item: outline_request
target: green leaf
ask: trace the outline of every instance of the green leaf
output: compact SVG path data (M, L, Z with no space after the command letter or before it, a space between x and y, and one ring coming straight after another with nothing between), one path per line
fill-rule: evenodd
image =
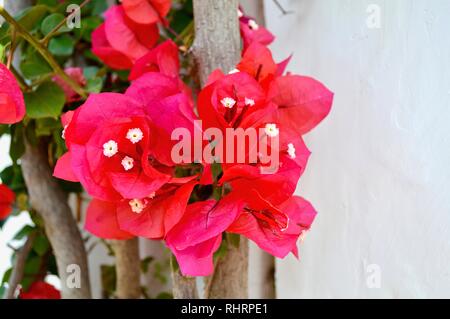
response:
M32 6L22 11L16 18L21 25L26 29L31 32L35 27L37 27L39 22L44 18L47 13L49 9L46 5L35 5L37 6Z
M95 1L94 1L90 4L93 6L92 11L92 15L94 16L98 16L102 14L108 7L106 0L97 0Z
M42 234L41 234L37 237L36 238L33 246L33 250L40 256L44 256L46 254L50 247L49 241L48 241L47 237Z
M43 35L46 36L65 19L64 15L60 13L53 13L45 18L42 22L41 24L41 28L40 28ZM63 25L55 34L55 35L72 31L66 26L68 25Z
M13 240L21 240L28 236L29 234L35 230L35 227L28 225L26 225L21 229L14 235Z
M153 258L155 257L149 256L141 260L141 270L143 273L147 273L150 263L155 259Z
M69 35L65 34L51 39L49 43L49 47L48 48L51 53L58 56L69 56L73 54L75 42L74 41Z
M64 92L58 85L51 81L47 81L40 85L36 91L29 93L24 94L25 101L27 110L27 115L31 118L39 119L40 118L51 117L56 118L60 115L65 103L65 96Z
M23 125L20 123L11 127L11 134L12 140L11 140L9 153L12 160L15 162L22 156L25 151L24 140L24 129Z
M89 93L100 93L103 87L103 79L101 78L92 78L94 79L89 79L87 80L86 89Z
M168 292L163 292L159 293L156 297L156 299L174 299L172 294Z
M0 63L3 63L4 62L5 52L5 48L1 43L0 46Z
M34 78L51 73L52 69L42 56L37 52L33 49L29 49L24 55L20 67L21 71L25 78Z
M3 284L9 281L9 279L12 273L12 268L9 268L4 274L2 280L2 284Z
M103 22L101 18L97 16L93 16L89 17L85 17L82 19L81 28L76 28L74 29L74 33L78 39L79 38L80 38L88 42L92 41L91 40L91 35L94 30Z
M37 119L36 122L36 134L38 137L43 136L50 136L55 131L61 132L62 127L60 123L57 119L51 118L43 118L41 119Z
M46 5L50 7L53 7L58 5L58 0L38 0L37 3L39 5Z

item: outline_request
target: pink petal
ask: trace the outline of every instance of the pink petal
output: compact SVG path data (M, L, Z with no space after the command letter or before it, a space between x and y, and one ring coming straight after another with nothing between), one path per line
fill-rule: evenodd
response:
M114 203L101 201L96 199L93 199L88 206L85 225L85 229L94 235L101 238L108 239L114 239L123 240L135 237L129 233L124 231L120 229L117 221L116 210L116 206Z
M137 23L144 24L149 24L158 22L162 18L166 16L170 10L171 4L171 0L122 0L123 7L128 17L133 20Z
M6 66L0 63L0 124L13 124L19 122L24 118L25 114L25 104L23 95L21 90L14 76L6 67Z
M272 101L279 106L278 117L278 121L285 126L302 135L307 133L321 122L330 112L333 100L333 93L326 88L323 84L309 77L297 76L284 76L276 79L271 86L268 94Z
M71 153L67 152L59 158L54 169L54 171L53 176L67 181L75 182L79 182L78 178L75 175L72 169L71 162Z

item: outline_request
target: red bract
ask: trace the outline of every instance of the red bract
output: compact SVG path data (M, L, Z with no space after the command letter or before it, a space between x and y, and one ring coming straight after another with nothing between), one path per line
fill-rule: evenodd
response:
M271 85L268 93L269 99L279 106L276 113L276 119L290 129L300 135L306 134L320 123L330 112L333 100L333 93L322 84L316 80L309 77L290 75L276 78Z
M150 24L155 23L162 20L168 13L170 9L171 5L171 0L122 0L122 2L126 15L132 20L137 23L142 24Z
M223 198L219 201L211 200L195 203L188 206L184 215L180 222L170 231L166 238L166 243L177 258L181 270L184 275L195 276L206 276L211 274L213 270L213 253L219 248L222 237L222 233L234 222L244 206L244 202L237 197L233 196L228 196Z
M0 63L0 124L13 124L21 121L25 115L25 104L23 95L17 82L14 76L6 67L6 66Z
M61 295L59 290L58 290L53 286L43 281L37 281L32 284L27 291L23 291L22 289L19 295L19 299L61 299Z
M12 210L12 206L15 200L15 193L5 185L1 184L0 185L0 220L4 220L8 217Z
M162 74L174 77L178 77L180 65L179 66L178 47L172 40L168 40L153 49L143 57L137 60L132 69L129 78L130 80L134 80L138 78L144 74L150 72L158 72Z
M69 103L77 101L81 98L80 97L62 78L58 76L53 77L53 81L59 85L63 90L66 96L66 101ZM65 69L65 73L81 86L85 86L87 82L83 74L83 70L80 68L74 68L70 67Z
M238 218L227 230L229 232L240 234L255 242L260 248L279 258L283 258L292 251L297 257L297 248L296 244L299 237L304 232L310 229L312 223L316 215L316 212L309 202L295 195L279 205L274 205L260 195L259 193L252 191L245 208Z
M149 52L149 51L156 43L159 37L159 31L156 24L145 25L136 23L126 17L122 6L112 6L105 14L105 22L98 27L92 34L92 52L106 64L114 69L130 69L137 60Z

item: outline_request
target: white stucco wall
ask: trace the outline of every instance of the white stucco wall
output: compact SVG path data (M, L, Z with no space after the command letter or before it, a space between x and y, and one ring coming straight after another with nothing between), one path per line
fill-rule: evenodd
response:
M295 12L283 17L271 0L266 0L267 25L278 38L272 47L278 60L295 53L289 70L317 77L336 93L334 108L328 119L305 139L313 153L306 173L300 183L298 192L313 202L319 213L313 228L301 246L301 263L291 258L277 263L278 296L290 298L340 297L384 297L388 298L409 297L450 297L450 45L448 33L450 29L450 0L279 0L283 7ZM380 29L370 29L365 22L370 15L366 11L371 3L379 6L381 17ZM381 288L370 289L366 281L373 282L379 272Z

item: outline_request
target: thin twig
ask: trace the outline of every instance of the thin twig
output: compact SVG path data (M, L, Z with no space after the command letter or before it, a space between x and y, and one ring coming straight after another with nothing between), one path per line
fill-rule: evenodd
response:
M28 237L24 245L16 254L15 264L8 283L8 289L5 295L5 299L14 299L16 290L18 286L22 280L24 275L25 265L27 258L33 246L35 240L37 236L37 232L32 232Z
M57 75L73 89L77 93L84 98L88 97L86 91L74 80L65 73L53 56L43 44L33 36L14 19L1 5L0 8L0 15L11 25L13 25L19 34L36 49L49 64Z
M17 32L15 28L13 28L13 32L11 42L11 46L10 48L8 57L6 66L7 66L8 69L10 69L12 65L12 61L14 56L15 50L17 46L16 37L17 39Z
M279 9L282 13L284 15L290 14L294 12L293 11L289 11L285 10L283 6L280 4L278 0L273 0L273 1L275 4Z
M22 91L27 92L31 91L32 90L31 88L26 82L22 76L16 69L13 65L11 65L10 70L12 72L16 79Z

